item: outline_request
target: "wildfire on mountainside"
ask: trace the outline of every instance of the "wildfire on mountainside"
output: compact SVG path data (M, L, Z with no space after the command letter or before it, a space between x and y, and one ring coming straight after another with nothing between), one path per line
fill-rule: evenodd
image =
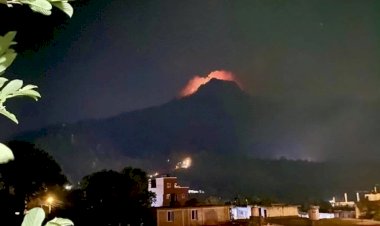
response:
M217 70L212 72L205 77L198 76L198 75L195 76L190 80L188 82L182 90L180 91L179 96L182 97L188 96L196 92L200 86L205 84L209 82L211 79L215 78L221 80L229 81L233 81L237 83L240 88L242 88L241 84L239 82L236 78L234 74L231 72L223 70Z

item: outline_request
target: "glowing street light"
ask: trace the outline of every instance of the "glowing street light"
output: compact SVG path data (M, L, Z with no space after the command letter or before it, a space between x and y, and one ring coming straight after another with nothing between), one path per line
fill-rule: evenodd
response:
M51 196L49 196L46 200L47 205L49 209L49 215L51 213L51 209L54 202L54 198Z

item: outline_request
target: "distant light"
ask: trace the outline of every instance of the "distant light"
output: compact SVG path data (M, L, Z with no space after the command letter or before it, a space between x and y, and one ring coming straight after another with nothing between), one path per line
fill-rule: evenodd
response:
M15 215L20 215L20 212L15 212Z
M149 174L148 177L151 178L156 177L160 174L157 172L153 173L155 174Z
M64 184L64 189L67 190L71 190L73 187L73 185L67 184L65 186Z

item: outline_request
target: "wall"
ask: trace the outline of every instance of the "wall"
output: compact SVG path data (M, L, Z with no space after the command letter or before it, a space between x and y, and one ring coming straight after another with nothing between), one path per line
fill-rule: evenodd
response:
M369 193L371 194L366 194L364 195L366 199L367 197L368 201L379 201L380 199L380 193Z
M279 217L294 216L298 216L298 206L256 206L252 208L252 216L256 217L263 216L263 218L265 214L264 214L266 211L266 217Z
M176 177L167 177L165 178L164 179L164 185L163 183L164 189L164 195L163 206L169 206L171 202L171 198L169 196L169 198L166 196L171 194L175 196L176 201L177 201L182 205L184 205L188 198L188 187L184 187L178 186ZM166 186L170 183L170 187Z
M151 180L149 180L148 190L155 193L156 195L155 201L152 204L153 207L159 207L163 205L164 197L164 187L163 182L164 184L164 178L156 178L156 187L154 188L151 187Z
M158 208L156 213L157 221L157 226L187 226L210 225L215 225L226 222L230 221L229 206L211 206L209 207L197 207L175 208ZM168 211L173 211L174 215L173 221L171 222L167 220ZM192 211L197 211L197 215L198 215L197 219L191 219Z
M156 198L154 202L152 204L153 207L170 206L170 205L172 201L178 201L180 205L184 205L188 199L188 187L182 187L177 184L177 178L175 177L162 177L160 178L150 179L149 182L148 190L156 194ZM152 180L156 180L156 187L152 187Z
M270 206L272 207L267 207L267 217L277 217L294 216L298 216L298 207L296 206Z

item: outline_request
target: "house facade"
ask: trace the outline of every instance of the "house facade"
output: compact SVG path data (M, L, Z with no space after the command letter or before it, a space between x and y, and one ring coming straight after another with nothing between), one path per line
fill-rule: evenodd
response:
M252 217L261 217L265 218L276 217L283 217L298 216L299 213L298 206L294 205L287 205L277 204L279 205L274 204L273 205L267 206L256 206L252 207Z
M155 178L149 179L148 190L156 194L156 198L152 205L154 207L172 206L177 205L184 205L188 198L188 193L189 187L183 187L178 185L177 181L177 177L159 177Z
M189 226L212 225L217 225L225 223L231 221L230 214L230 206L200 206L196 207L190 207L168 208L164 207L156 209L156 218L157 226Z

